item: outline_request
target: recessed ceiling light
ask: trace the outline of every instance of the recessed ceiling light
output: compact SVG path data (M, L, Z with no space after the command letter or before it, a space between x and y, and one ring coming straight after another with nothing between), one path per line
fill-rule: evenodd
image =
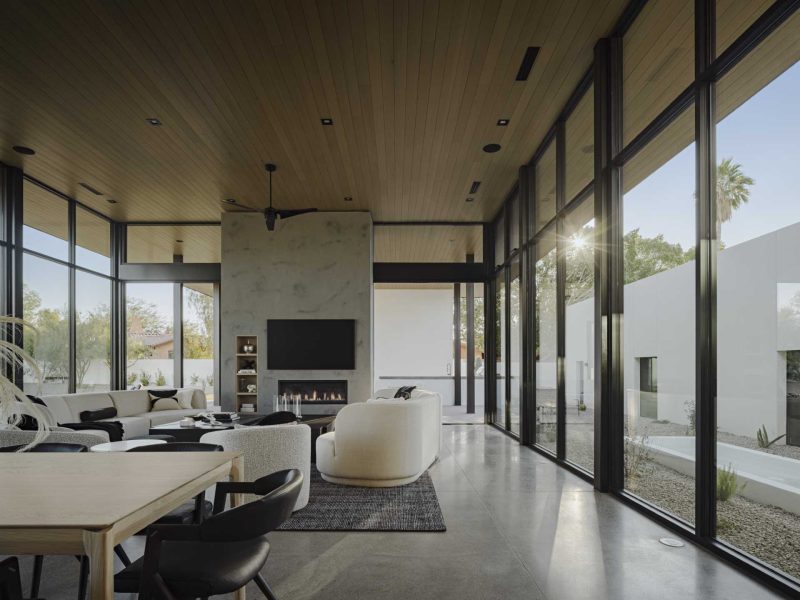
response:
M467 197L465 201L469 203L474 202L474 198L472 197Z
M344 201L348 202L352 202L353 200L354 199L350 196L346 196L345 198L344 196Z
M175 239L176 243L183 243L183 240L181 239L176 239L176 241Z
M236 204L236 200L232 198L228 198L223 201L230 204Z
M471 185L469 193L472 194L476 194L482 182L478 181L473 181Z
M155 126L161 126L162 122L157 118L147 118L146 120L150 125Z
M501 148L502 147L498 144L494 143L489 143L491 144L488 144L483 147L483 151L487 153L493 153L498 152Z
M116 199L108 198L106 201L110 204L116 204L118 201Z
M15 151L20 154L27 155L34 155L35 151L34 150L30 148L25 146L16 145L11 148Z
M322 124L328 126L333 125L333 119L329 117L325 117L327 118L322 118L320 119Z
M87 190L93 194L98 196L103 195L103 193L86 183L80 182L79 185Z
M499 126L504 127L508 125L510 121L510 119L502 118L497 121L497 126Z

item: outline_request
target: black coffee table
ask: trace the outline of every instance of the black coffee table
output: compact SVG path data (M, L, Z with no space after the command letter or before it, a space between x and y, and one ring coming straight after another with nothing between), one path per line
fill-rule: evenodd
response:
M259 422L266 415L253 413L251 414L240 414L240 418L231 422L219 423L212 426L208 424L197 421L194 427L180 427L180 421L171 422L160 425L150 427L149 431L149 435L169 435L174 437L177 442L199 442L201 437L205 434L211 432L233 429L237 425L248 426Z

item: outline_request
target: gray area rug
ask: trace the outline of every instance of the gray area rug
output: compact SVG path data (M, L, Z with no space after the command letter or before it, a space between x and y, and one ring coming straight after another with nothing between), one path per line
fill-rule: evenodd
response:
M447 531L434 486L428 473L424 473L417 481L403 486L387 488L372 488L337 485L325 481L312 464L309 503L305 508L296 513L278 529L289 531L383 531L414 532L438 532Z

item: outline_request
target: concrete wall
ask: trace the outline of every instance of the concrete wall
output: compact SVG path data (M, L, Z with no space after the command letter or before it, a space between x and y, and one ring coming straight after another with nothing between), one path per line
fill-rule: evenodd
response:
M372 222L369 213L350 212L346 213L315 213L277 222L276 231L267 232L262 215L225 213L222 222L222 277L220 306L221 328L221 391L223 407L230 409L234 404L235 336L256 334L260 343L258 362L259 412L270 412L279 379L347 379L349 401L364 401L370 396L372 389ZM356 369L344 371L267 371L266 322L271 319L356 319ZM320 405L313 408L314 413L336 412L336 405Z

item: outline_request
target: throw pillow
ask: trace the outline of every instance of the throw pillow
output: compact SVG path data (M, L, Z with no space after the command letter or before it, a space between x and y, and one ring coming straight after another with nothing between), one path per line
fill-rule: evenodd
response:
M175 397L179 404L181 409L193 409L192 402L193 390L182 390L177 392Z
M169 398L159 398L153 403L151 407L151 411L178 410L181 408L177 400L173 397Z
M179 390L175 389L149 389L148 391L152 401L153 400L159 398L174 398Z
M117 409L114 407L106 407L95 410L88 410L80 412L80 416L81 422L99 421L105 419L114 418L117 414Z
M28 431L38 431L38 419L31 415L25 414L21 416L20 420L17 424L18 429ZM46 404L39 398L31 395L27 395L28 398L32 403L46 407Z
M399 388L394 397L397 398L409 399L412 391L417 387L415 386L404 386Z

